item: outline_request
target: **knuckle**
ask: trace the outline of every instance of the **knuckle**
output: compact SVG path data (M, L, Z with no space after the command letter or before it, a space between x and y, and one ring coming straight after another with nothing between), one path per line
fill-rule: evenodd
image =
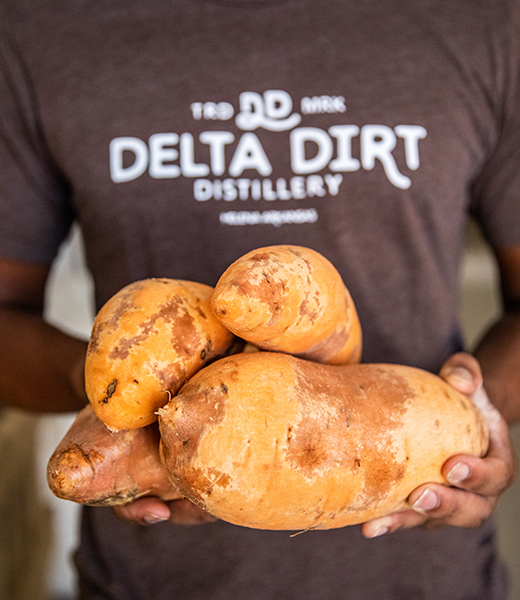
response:
M123 505L119 506L115 506L111 508L113 512L118 519L124 522L132 522L138 520L132 509L132 505Z
M483 498L469 514L466 514L461 523L455 523L467 528L476 528L481 526L486 520L490 518L497 503L497 498Z
M474 515L474 518L467 523L466 528L477 528L481 526L487 519L489 519L493 511L493 507L490 505L484 509L478 514Z
M499 495L506 491L515 481L517 478L518 473L517 466L515 461L511 456L511 460L505 463L501 471L502 472L501 476L497 479L497 495Z
M506 490L514 484L517 479L518 475L518 472L516 468L514 470L510 472L509 476L507 476L503 486L501 490L501 493L505 492Z

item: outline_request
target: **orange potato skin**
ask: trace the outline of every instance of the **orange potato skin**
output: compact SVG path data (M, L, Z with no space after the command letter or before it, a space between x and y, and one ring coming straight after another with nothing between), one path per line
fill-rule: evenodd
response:
M47 480L50 490L59 498L87 505L98 506L109 506L123 504L145 495L154 495L166 500L175 500L183 497L168 479L159 457L159 431L156 423L140 429L112 432L97 418L91 406L87 405L78 415L50 458L47 468Z
M157 420L156 412L193 374L210 361L225 354L236 338L212 315L209 303L212 287L193 282L161 278L134 282L118 292L103 306L96 317L90 338L85 365L85 385L87 396L99 418L112 430L140 428Z
M402 365L366 364L339 366L322 365L279 353L257 352L226 357L203 369L186 384L169 404L160 410L161 457L172 482L188 498L218 518L243 526L262 529L299 530L336 528L358 523L409 507L405 501L413 489L426 482L445 482L440 470L446 459L457 453L485 454L488 440L485 422L470 400L433 374Z
M291 245L279 245L257 249L244 255L227 268L217 283L211 298L211 308L223 325L238 336L265 350L284 352L318 362L330 364L343 364L359 362L362 350L362 332L354 302L341 277L330 261L313 249Z

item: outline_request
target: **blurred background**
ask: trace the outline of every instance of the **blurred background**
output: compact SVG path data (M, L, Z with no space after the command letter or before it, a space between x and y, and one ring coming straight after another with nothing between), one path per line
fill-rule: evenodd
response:
M78 534L79 506L57 499L49 491L46 482L46 466L48 459L73 419L73 415L55 416L41 416L10 409L0 412L0 600L73 600L75 596L75 580L72 557ZM48 289L46 319L64 330L88 339L94 315L91 279L84 265L80 232L76 228L64 246L53 269ZM471 225L468 230L464 263L461 275L463 283L460 303L461 317L469 350L484 330L500 312L497 285L497 275L492 257L475 226ZM518 481L501 499L496 515L499 525L499 543L510 570L512 589L511 600L520 600L520 516L520 484ZM513 440L518 451L520 447L520 426L512 429Z

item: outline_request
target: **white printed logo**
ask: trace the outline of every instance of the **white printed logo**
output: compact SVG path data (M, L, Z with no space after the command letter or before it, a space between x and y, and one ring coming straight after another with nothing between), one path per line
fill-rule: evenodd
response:
M414 171L420 167L419 143L428 135L426 129L419 125L400 124L392 128L383 124L358 125L349 123L335 124L327 128L300 126L303 115L344 114L347 110L344 96L333 95L303 97L300 102L301 114L294 111L293 98L284 90L268 90L261 94L250 91L241 92L238 101L239 109L236 115L234 106L227 102L194 102L189 106L193 120L229 121L234 117L238 131L218 130L204 131L197 136L187 131L180 133L174 132L154 133L146 141L136 137L126 136L114 138L110 143L110 173L113 183L125 183L148 173L153 179L192 178L194 199L200 202L219 200L230 202L237 200L285 200L338 195L345 173L373 169L380 164L387 179L395 187L405 190L412 185L411 179L400 170L393 152L399 149L409 170ZM286 147L292 174L288 177L275 177L276 169L262 143L263 135L255 132L261 129L277 134L287 132L278 147ZM353 152L354 141L359 149L357 157ZM243 176L246 171L255 172L257 176Z
M247 131L252 131L259 128L263 128L272 131L285 131L295 128L301 121L301 115L292 112L293 104L291 97L287 92L280 90L268 90L263 95L253 92L244 92L240 94L240 112L236 118L236 124L238 128Z

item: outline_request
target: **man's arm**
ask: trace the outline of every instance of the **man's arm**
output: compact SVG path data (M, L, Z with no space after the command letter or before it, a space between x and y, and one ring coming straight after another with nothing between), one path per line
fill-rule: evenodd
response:
M48 267L23 263L0 258L0 368L2 375L0 379L0 405L9 405L42 412L79 411L86 403L83 372L87 343L63 333L45 322L42 317L45 287L49 271ZM185 499L167 502L155 497L145 497L123 506L115 507L114 511L121 519L146 524L167 520L177 524L192 525L216 520L212 516Z
M520 421L520 247L495 250L499 268L504 312L502 318L488 331L479 344L474 353L481 365L484 377L485 386L491 400L509 423Z
M44 292L49 270L48 266L31 264L0 258L0 366L2 373L0 380L0 405L9 405L42 412L55 412L76 411L86 404L83 382L83 368L87 343L65 334L43 321Z

